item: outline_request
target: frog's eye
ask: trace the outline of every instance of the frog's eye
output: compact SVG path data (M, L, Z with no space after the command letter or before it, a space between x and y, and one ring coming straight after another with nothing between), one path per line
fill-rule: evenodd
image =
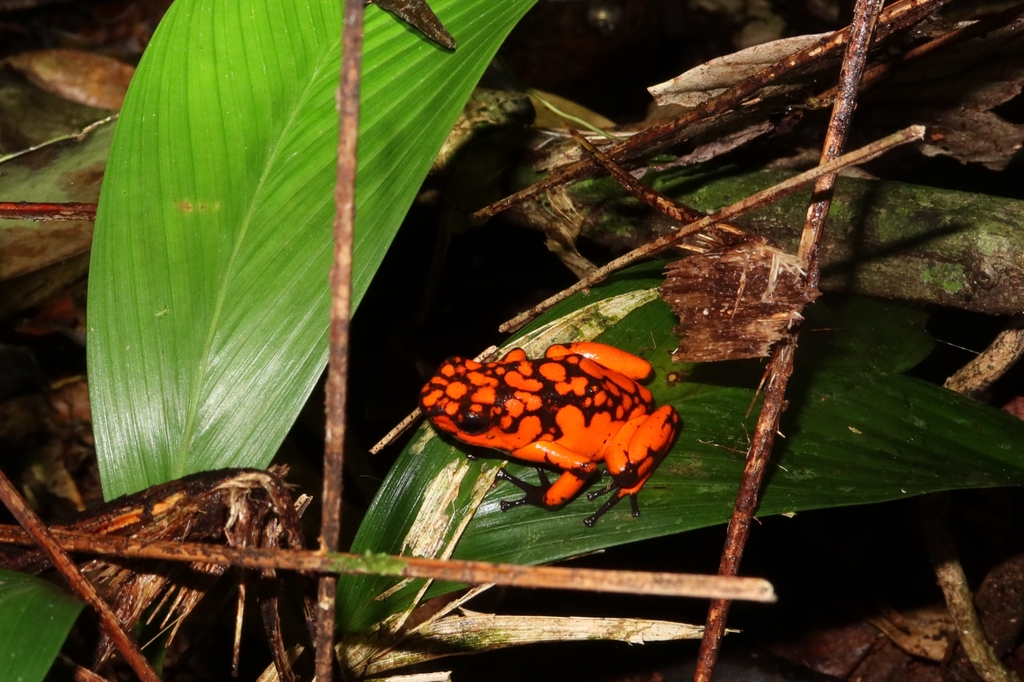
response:
M458 424L459 430L468 435L478 435L483 433L490 428L490 420L483 412L467 411L462 417Z

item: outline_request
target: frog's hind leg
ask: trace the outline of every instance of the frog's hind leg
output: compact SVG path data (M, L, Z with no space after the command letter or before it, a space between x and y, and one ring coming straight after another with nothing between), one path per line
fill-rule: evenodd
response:
M583 522L590 528L624 497L630 497L632 516L640 516L637 495L668 452L675 438L680 420L672 406L663 406L651 414L631 421L617 435L605 457L608 471L613 476L613 482L604 489L587 495L589 501L612 491L612 496L592 515Z
M620 488L616 482L613 481L600 490L592 492L587 494L587 500L592 501L609 493L613 493L611 497L591 515L584 520L584 524L588 527L593 527L599 519L616 505L625 497L629 496L631 507L631 512L633 517L639 517L640 515L636 492L631 494Z
M665 405L649 414L630 421L616 435L604 457L608 471L619 485L634 492L640 489L664 457L674 440L678 429L679 417L673 407Z

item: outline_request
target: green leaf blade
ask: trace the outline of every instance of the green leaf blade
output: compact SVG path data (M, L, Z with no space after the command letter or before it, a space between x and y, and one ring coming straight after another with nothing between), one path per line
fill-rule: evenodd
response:
M22 682L36 682L44 679L84 604L47 582L21 573L0 570L0 658L2 662L4 679Z
M334 99L339 62L340 6L324 0L295 3L271 0L251 6L217 0L178 0L158 29L125 102L101 198L93 250L88 355L100 470L108 500L192 472L231 466L266 467L326 362L330 264L337 121ZM495 6L482 0L439 0L434 8L461 40L456 54L444 52L375 7L367 10L353 291L354 306L359 302L454 119L503 38L534 0L516 0Z

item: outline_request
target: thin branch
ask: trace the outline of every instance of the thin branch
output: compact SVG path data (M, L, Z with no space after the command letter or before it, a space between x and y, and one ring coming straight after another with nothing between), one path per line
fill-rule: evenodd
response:
M837 96L823 147L820 165L832 161L840 155L847 139L851 118L856 107L857 95L872 38L882 4L882 0L861 0L856 4L853 26L854 30L840 72ZM820 276L817 254L826 217L830 207L837 174L827 174L816 180L813 195L816 199L809 208L797 256L811 286L816 287Z
M781 415L787 405L785 393L793 369L797 335L794 331L790 339L782 341L774 350L767 370L768 384L728 530L719 569L721 576L733 576L737 574L759 497L765 469L769 460ZM840 73L837 97L827 131L819 167L825 167L839 156L847 136L865 63L883 0L857 0L849 40ZM836 174L824 174L816 181L814 194L815 200L809 208L797 257L811 287L816 288L819 278L817 251L829 207ZM718 656L730 605L728 600L715 599L711 602L694 675L694 682L710 682Z
M911 126L900 131L820 166L802 173L687 225L669 235L657 239L606 264L572 286L547 299L531 309L506 322L499 327L500 331L509 332L518 329L535 317L574 293L590 288L618 270L644 258L650 257L690 235L703 231L715 225L790 195L821 176L836 172L848 166L864 163L897 146L922 139L925 131L924 126Z
M355 218L355 189L356 185L364 6L363 0L345 0L341 35L342 49L340 83L337 95L339 122L337 181L335 190L334 259L330 277L332 300L330 323L329 371L326 387L326 406L327 420L325 441L322 519L320 543L322 552L337 552L340 531L343 455L345 437L351 296L352 249ZM328 682L333 678L336 577L324 574L319 580L316 614L316 668L318 680Z
M383 449L415 424L422 416L422 412L418 406L394 427L369 450L370 454L375 455L379 454ZM499 347L492 345L486 349L474 358L475 361L483 363L489 362L497 357Z
M974 606L972 595L952 538L947 529L947 518L948 494L938 494L924 498L921 505L921 516L928 548L934 567L938 583L943 592L948 609L955 624L960 641L974 669L985 682L1020 682L1020 678L1010 669L1003 665L986 637Z
M945 388L967 395L976 395L986 390L1018 361L1024 353L1024 318L1018 317L998 335L988 348L947 379L944 384Z
M600 149L594 145L576 130L569 130L570 134L575 141L605 169L618 184L635 197L643 201L656 210L676 221L682 223L690 223L700 220L705 214L678 203L658 192L641 184L635 177L621 168Z
M418 419L422 416L421 410L417 407L405 417L373 446L369 450L370 455L377 455L388 445L414 425Z
M769 459L781 415L787 406L785 391L792 371L795 346L784 341L775 347L765 373L769 377L764 400L754 431L732 516L728 525L725 545L720 562L719 576L736 576L759 497L760 487ZM725 628L730 603L729 599L716 599L711 602L695 670L694 682L707 682L711 680Z
M97 204L93 203L70 202L66 203L16 202L0 202L0 219L15 220L56 221L95 221Z
M159 678L131 636L124 630L110 606L100 597L93 586L81 573L76 565L54 538L40 517L30 508L4 473L0 470L0 499L25 530L20 532L28 544L37 544L60 574L64 577L74 591L95 609L105 632L129 665L143 682L159 682Z
M761 579L630 571L612 571L435 559L374 554L324 553L319 551L273 550L258 548L232 548L214 544L158 541L139 541L122 537L77 533L54 529L51 534L68 551L128 558L194 562L238 566L251 569L275 569L319 573L384 575L408 578L422 578L473 584L495 584L520 587L703 598L718 597L766 602L776 601L771 583ZM0 543L33 545L31 538L18 527L0 525Z

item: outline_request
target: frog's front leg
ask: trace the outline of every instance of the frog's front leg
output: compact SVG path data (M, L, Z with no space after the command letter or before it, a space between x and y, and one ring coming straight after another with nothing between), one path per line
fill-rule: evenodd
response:
M562 475L551 485L543 471L539 469L542 486L534 486L526 483L502 470L497 476L514 484L526 493L522 499L510 502L504 501L501 506L503 511L527 503L551 509L559 508L573 498L597 470L597 464L588 457L580 454L557 442L551 441L536 441L509 453L514 459L549 465L563 471Z
M597 471L597 465L592 458L578 453L556 441L534 441L509 453L513 458L538 464L545 464L567 472L573 472L588 477Z
M507 481L517 486L525 493L524 497L517 500L500 502L502 511L525 504L530 504L551 510L560 508L572 499L587 482L588 478L581 477L574 473L566 471L552 484L548 480L546 475L542 469L538 468L541 481L541 486L534 486L508 473L503 468L498 472L497 478Z

